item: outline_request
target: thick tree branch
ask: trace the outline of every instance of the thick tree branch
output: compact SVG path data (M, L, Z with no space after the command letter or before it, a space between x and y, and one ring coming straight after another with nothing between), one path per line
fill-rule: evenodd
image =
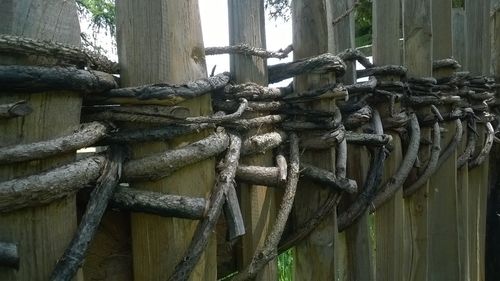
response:
M288 57L288 55L293 49L292 45L287 46L285 49L281 49L277 51L268 51L264 49L253 47L246 44L238 44L238 45L219 47L209 47L205 48L205 54L208 55L233 54L240 54L244 55L255 56L263 58L277 58L282 59Z

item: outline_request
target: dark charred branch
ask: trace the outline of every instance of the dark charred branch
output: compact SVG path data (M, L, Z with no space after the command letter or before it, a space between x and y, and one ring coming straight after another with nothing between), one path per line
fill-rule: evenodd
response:
M209 203L209 208L206 217L198 224L193 237L185 255L177 265L169 280L173 281L184 280L188 280L190 275L200 258L208 243L209 238L213 231L217 221L221 213L222 209L227 193L230 188L234 188L234 180L240 156L241 139L230 133L230 145L227 151L223 162L222 163L223 167L218 176L217 183L212 192Z
M162 140L170 140L176 138L176 137L193 133L210 128L214 128L214 124L190 124L188 125L183 125L163 126L155 128L133 129L120 129L118 132L112 133L105 137L99 142L96 144L103 145L114 143L129 143L153 141Z
M123 171L124 181L147 180L157 180L168 176L177 170L183 167L206 159L217 155L225 150L229 144L229 138L227 134L223 132L217 132L204 139L198 141L177 149L170 150L165 152L130 161L124 164Z
M343 60L346 61L352 61L356 60L357 61L363 66L366 68L371 68L374 66L364 54L360 51L356 49L352 48L348 49L347 49L337 55Z
M336 176L333 172L323 169L306 164L301 164L301 176L305 177L311 180L327 187L335 189L337 191L344 191L351 194L357 192L357 183L353 180Z
M278 82L298 75L312 73L320 74L334 72L338 75L343 75L346 67L344 62L338 57L328 53L326 53L321 55L302 59L292 62L273 65L268 67L268 79L270 84Z
M473 159L472 158L469 162L469 168L474 168L480 166L488 156L491 150L494 141L495 133L493 128L490 122L487 122L485 126L486 126L486 135L483 147L479 154Z
M352 144L370 146L383 146L387 145L392 142L392 136L390 135L382 134L384 135L372 134L352 132L346 132L345 137L348 143Z
M370 167L362 190L351 205L338 215L338 221L337 219L339 233L343 231L355 222L365 211L375 196L382 177L385 157L384 147L376 147L372 152ZM373 114L372 125L375 133L380 134L384 133L380 117L378 111L374 110Z
M290 133L290 162L288 174L288 178L279 211L273 226L265 241L263 246L257 249L249 265L241 272L235 276L233 280L239 280L237 281L252 279L263 269L266 264L278 255L278 245L280 240L293 205L299 176L299 143L297 135L294 133Z
M13 243L0 242L0 267L7 267L12 268L18 270L19 268L19 263L20 259L17 244Z
M203 95L209 92L221 89L227 85L230 79L228 73L215 75L215 76L194 81L184 84L177 85L173 84L163 83L141 86L116 89L111 90L99 95L91 96L88 97L88 101L94 103L121 104L148 104L172 106L186 100L192 99Z
M106 161L104 156L93 156L54 169L49 171L27 177L0 182L0 213L10 212L16 210L28 207L33 207L43 205L75 193L80 189L97 180Z
M404 196L408 197L412 195L422 187L430 178L434 174L438 167L439 156L441 151L441 136L439 123L435 122L433 129L433 138L430 155L427 165L422 174L408 187L404 189Z
M369 68L368 68L361 70L357 70L357 78L360 78L370 76L388 76L392 75L397 76L405 76L407 72L408 71L406 67L397 65L387 65L385 66L380 66Z
M457 149L458 145L461 143L463 135L463 129L462 122L460 119L456 119L455 122L455 133L451 141L450 142L441 154L437 165L438 168L442 166L443 163L449 159Z
M78 269L82 264L90 244L96 233L101 220L107 207L109 200L113 194L115 189L118 184L121 174L121 168L124 157L124 153L120 147L112 146L109 151L109 156L102 173L99 179L96 187L92 192L85 211L77 230L70 244L66 249L63 255L58 261L51 275L50 280L59 281L71 280L75 275Z
M75 67L62 67L56 66L52 67L32 66L0 65L0 85L2 85L0 92L42 93L47 91L62 90L72 91L84 94L101 93L118 87L114 77L110 74L96 71L90 71L78 69Z
M238 45L219 47L209 47L205 48L205 55L209 55L232 54L239 54L251 56L255 56L263 58L277 58L282 59L288 57L289 53L294 50L292 45L287 46L285 49L281 49L277 51L268 51L264 49L253 47L246 44L238 44Z
M276 167L269 167L253 166L239 165L236 174L236 178L237 180L257 185L277 187L281 187L282 185L280 179L280 169Z
M254 135L247 138L243 140L241 151L242 155L247 155L263 153L267 151L275 148L282 144L286 139L286 134L280 130L276 132L272 132L259 135Z
M256 83L248 82L248 83L233 85L227 85L224 90L226 94L225 93L225 97L231 99L245 98L253 101L270 100L283 98L285 96L291 94L292 90L290 87L286 87L276 88L262 86Z
M111 61L106 57L94 52L76 47L60 43L49 41L41 41L25 37L5 34L0 34L0 53L12 54L31 55L42 56L56 59L62 63L74 64L80 66L86 66L92 69L110 73L119 73L119 67L117 63Z
M133 188L119 187L113 195L109 203L110 207L133 212L138 212L158 215L164 217L172 217L196 220L199 220L203 218L205 214L207 206L207 201L203 198L195 198L183 196L167 194Z
M371 212L375 211L378 207L384 204L387 200L391 198L398 189L402 187L402 186L413 166L417 158L420 144L420 129L417 118L415 113L410 113L410 140L407 148L406 153L402 161L400 166L396 172L383 186L380 191L375 197L371 206Z
M93 145L106 134L108 130L108 126L94 121L93 123L81 124L79 129L76 130L73 134L46 141L41 142L4 147L0 149L0 164L5 164L29 161L39 159L43 159L52 156L65 153Z
M4 104L0 104L0 119L6 119L20 117L25 116L31 113L33 110L27 103L25 100L22 100L14 103Z
M374 77L372 77L368 80L370 81L360 82L351 85L347 85L346 88L349 94L360 93L373 92L377 85L377 79Z

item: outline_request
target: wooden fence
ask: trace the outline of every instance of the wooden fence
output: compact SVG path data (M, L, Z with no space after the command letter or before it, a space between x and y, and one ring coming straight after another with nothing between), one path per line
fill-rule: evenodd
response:
M80 48L75 2L62 0L9 0L0 2L0 280L278 280L277 255L293 248L293 280L417 280L498 280L499 260L495 251L500 230L497 215L500 202L497 189L498 147L494 146L499 124L496 97L500 67L500 4L498 0L465 1L465 7L452 7L452 0L373 0L373 44L369 50L374 63L354 47L354 0L292 0L293 45L276 52L265 51L264 1L229 0L230 47L204 48L197 1L146 1L120 0L116 2L119 64ZM231 72L207 76L205 55L231 53ZM293 50L294 62L267 66L267 58L285 58ZM76 158L77 149L97 146L100 152ZM267 86L292 77L295 81L285 88ZM366 69L355 71L354 62L360 62Z

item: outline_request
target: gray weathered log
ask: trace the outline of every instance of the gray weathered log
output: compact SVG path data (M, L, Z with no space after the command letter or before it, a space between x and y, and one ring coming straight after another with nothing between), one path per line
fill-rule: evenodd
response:
M65 153L93 145L100 139L105 136L108 131L108 125L97 122L86 124L81 124L79 129L76 130L73 134L46 141L28 144L24 144L0 148L0 164L4 164L15 163L34 160L38 159L42 159L56 155Z
M406 67L398 65L387 65L383 66L379 66L365 69L357 71L357 78L360 78L370 76L386 76L391 75L398 76L402 76L406 75L407 71L408 71Z
M113 89L118 87L114 77L110 74L97 71L90 71L78 69L75 67L62 67L56 66L52 67L32 66L0 65L0 85L2 85L0 92L33 93L40 93L55 90L64 90L73 91L85 94L96 93L102 93L108 90Z
M433 70L435 70L441 68L450 68L455 70L460 68L462 67L457 60L456 60L452 58L447 58L445 59L435 60L433 63Z
M338 54L338 55L342 60L346 61L350 61L355 60L357 61L366 68L370 68L374 66L369 60L367 56L366 56L360 51L357 49L351 48L345 50Z
M410 196L420 189L425 184L435 172L439 168L438 163L441 150L441 135L439 123L435 122L433 129L433 137L431 149L429 159L426 167L423 172L411 185L404 189L404 196L406 197Z
M357 192L358 186L357 188L357 183L353 180L336 176L333 172L310 165L303 163L301 166L301 176L305 177L313 181L323 185L327 187L336 189L338 191L344 191L351 194Z
M228 83L230 78L228 73L223 73L207 78L205 78L179 85L164 83L124 88L114 89L97 96L97 95L87 97L89 102L115 104L150 104L172 106L184 101L198 97L212 91L224 88Z
M207 201L203 198L195 198L183 196L167 194L133 188L119 187L115 192L109 203L110 207L133 212L138 212L158 215L165 217L172 217L196 220L199 220L203 218L207 210Z
M377 146L384 146L390 144L392 141L392 135L382 134L383 135L352 132L346 132L345 137L348 143L352 144L363 145L370 146L368 145Z
M236 178L237 180L257 185L277 187L281 187L282 185L280 179L280 169L276 167L269 167L253 166L239 165L236 174Z
M119 73L119 68L117 63L111 61L104 56L94 52L65 44L49 41L41 41L25 37L6 34L0 34L0 53L15 54L30 55L43 56L49 58L54 58L63 63L67 63L82 66L86 66L92 69L102 71L109 73Z
M183 167L217 155L226 149L229 144L229 137L225 132L221 131L213 134L208 137L196 142L187 145L181 148L171 150L153 155L130 161L124 164L123 171L123 177L125 181L146 180L157 180L168 176L177 170Z
M407 148L406 153L402 161L400 166L394 175L391 176L388 180L383 186L375 197L371 206L370 211L374 211L392 197L397 190L402 187L402 186L413 166L417 158L418 152L420 145L420 128L417 117L415 113L410 113L410 140Z
M377 84L377 80L375 77L371 77L368 81L360 82L351 85L347 85L346 88L349 94L358 93L362 93L371 92L376 88Z
M27 103L25 100L21 100L13 103L5 104L0 104L0 119L4 119L20 117L25 116L31 113L33 110Z
M345 72L345 63L338 57L329 53L325 53L318 56L301 59L293 62L273 65L268 67L268 79L270 84L278 82L298 75L310 73L322 74L323 73L334 72L340 76Z
M80 189L91 183L96 181L106 161L104 156L99 155L83 159L54 169L46 172L22 178L14 179L0 183L0 212L9 212L28 207L33 207L43 205L75 193Z
M17 244L13 243L0 242L0 267L7 267L17 269L19 269L19 261L20 259Z
M243 142L241 151L242 155L247 155L263 153L267 151L275 148L282 144L286 139L286 134L281 131L275 131L277 132L272 132L259 135L254 135L244 139Z
M289 53L294 50L292 45L287 46L285 49L281 49L277 51L270 51L260 48L253 47L246 44L238 44L238 45L219 47L209 47L205 48L205 55L209 55L232 54L240 54L259 57L264 58L277 58L282 59L288 57Z
M197 226L190 244L184 256L177 265L169 280L173 281L184 280L188 280L190 275L200 258L208 243L209 237L211 236L217 221L221 213L226 194L229 188L234 188L234 180L240 156L241 139L230 133L230 144L225 156L223 163L222 161L223 168L218 176L217 183L212 192L209 203L209 208L206 216Z
M288 178L279 211L273 226L265 241L263 246L259 247L256 251L249 265L232 279L236 281L254 279L267 263L273 259L278 255L278 246L287 221L292 208L295 196L299 175L299 168L300 164L299 159L299 143L297 135L295 133L291 133L289 137L290 139L290 161L289 165Z
M324 86L303 92L297 93L292 93L283 97L283 99L289 103L304 103L322 99L329 99L336 98L340 99L345 98L348 94L346 88L341 84L331 83Z
M224 126L233 128L247 130L253 128L258 128L265 125L275 124L280 123L284 120L286 116L284 115L267 115L265 116L252 118L250 119L240 119L225 123Z
M262 86L258 84L251 82L246 83L234 85L227 85L224 90L225 92L225 97L230 99L241 98L245 98L252 101L259 100L270 100L283 98L285 96L291 94L292 90L290 86L277 88Z
M474 168L481 165L488 156L491 150L494 140L494 135L495 133L493 128L490 122L487 122L485 126L486 126L486 135L483 147L477 156L469 161L469 168Z
M108 204L108 202L120 180L122 163L125 156L122 147L112 146L108 149L109 155L102 173L99 179L96 187L92 192L79 226L70 244L66 249L63 255L58 261L51 275L50 280L57 281L71 281L82 264L91 243L95 235Z

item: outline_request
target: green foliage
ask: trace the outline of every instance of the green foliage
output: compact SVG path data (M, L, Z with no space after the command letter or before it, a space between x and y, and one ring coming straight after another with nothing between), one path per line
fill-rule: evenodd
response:
M292 249L290 249L285 252L279 255L278 258L278 267L279 281L292 281L293 269L293 254Z
M453 0L452 3L453 8L457 8L464 7L464 0Z
M80 13L88 12L91 16L92 27L96 30L105 29L109 31L112 37L115 33L115 4L114 0L76 0Z
M369 0L360 0L358 5L355 11L356 12L355 17L355 43L356 47L367 45L371 44L372 34L372 2Z

